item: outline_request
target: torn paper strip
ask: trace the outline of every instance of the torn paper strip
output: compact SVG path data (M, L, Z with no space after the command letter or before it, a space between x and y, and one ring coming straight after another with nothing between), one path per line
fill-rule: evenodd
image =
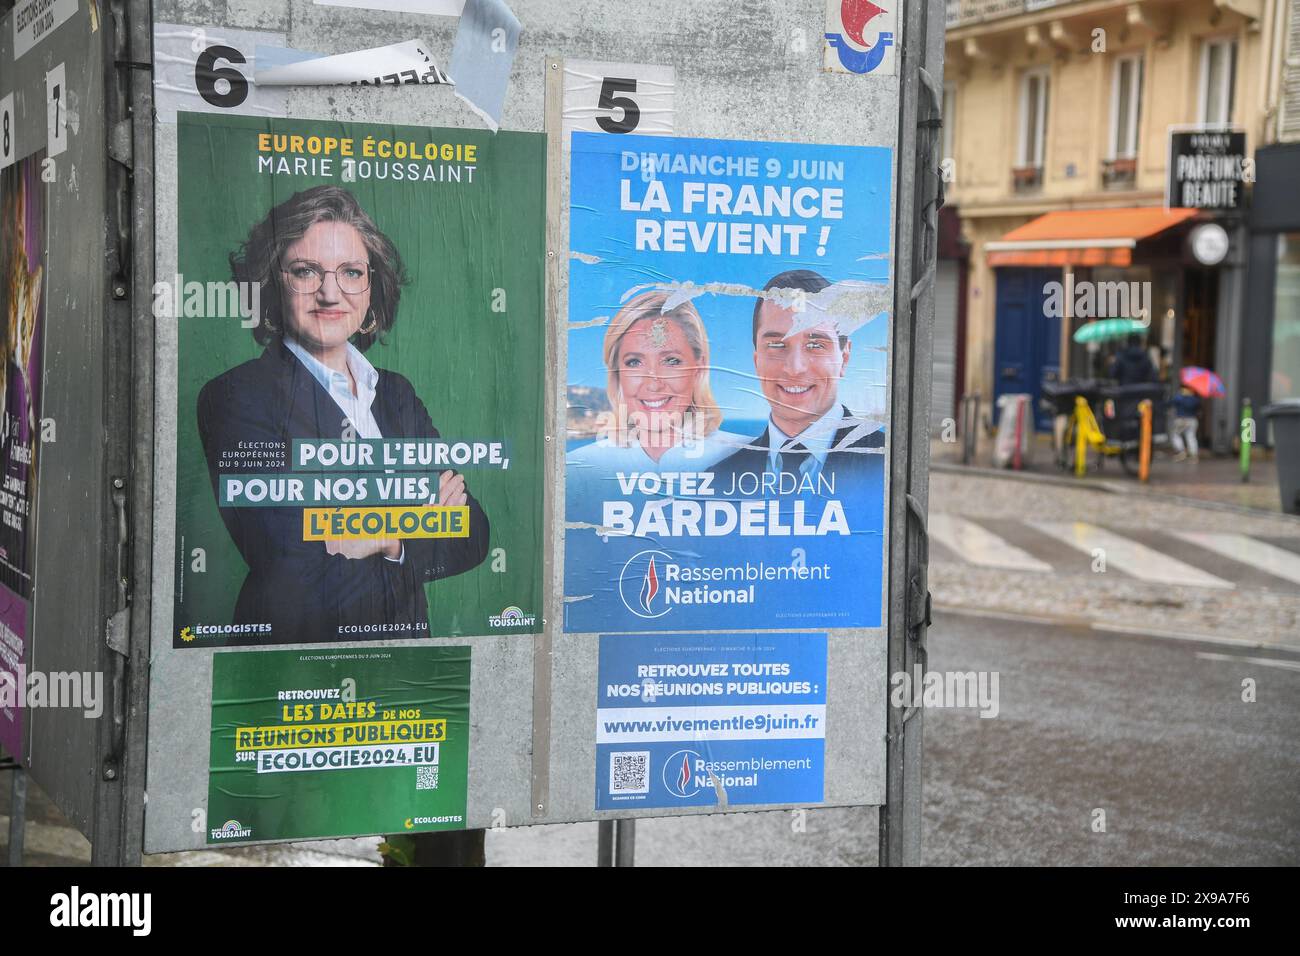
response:
M521 30L520 23L503 0L467 0L454 43L450 71L456 85L456 93L495 132L498 128Z
M437 15L460 16L465 0L313 0L316 5L332 6L392 12Z
M326 55L291 49L259 49L255 81L259 86L393 85L450 83L450 79L438 67L426 50L423 41L410 40L387 46L334 55Z

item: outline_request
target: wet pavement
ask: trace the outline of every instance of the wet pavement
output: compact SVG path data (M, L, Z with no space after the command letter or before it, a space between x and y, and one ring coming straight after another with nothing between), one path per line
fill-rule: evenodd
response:
M997 670L1000 674L1000 712L996 719L982 719L973 711L930 711L925 715L925 861L937 864L1122 865L1300 865L1300 654L1288 651L1262 651L940 613L931 634L931 667L940 670ZM1255 681L1255 702L1242 701L1244 679ZM1093 832L1094 811L1104 810L1106 832Z

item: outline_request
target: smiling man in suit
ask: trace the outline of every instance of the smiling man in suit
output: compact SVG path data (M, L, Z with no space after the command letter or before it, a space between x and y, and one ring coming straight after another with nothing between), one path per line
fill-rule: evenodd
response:
M742 493L796 488L834 494L836 479L855 476L870 467L881 467L881 455L870 450L884 447L884 430L873 429L839 401L838 390L851 356L851 343L831 317L818 322L809 299L831 285L826 278L810 270L789 270L770 279L763 291L796 290L803 294L802 308L787 308L771 298L757 298L753 318L754 364L763 395L771 407L767 430L717 467L721 489Z

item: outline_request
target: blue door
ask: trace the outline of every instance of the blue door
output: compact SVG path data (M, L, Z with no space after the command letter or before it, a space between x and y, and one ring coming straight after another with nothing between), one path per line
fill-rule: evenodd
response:
M1047 283L1061 281L1061 270L1053 268L997 268L996 273L994 402L1005 393L1029 393L1033 398L1036 427L1040 430L1051 430L1051 414L1039 408L1043 378L1054 380L1059 373L1060 319L1044 315Z

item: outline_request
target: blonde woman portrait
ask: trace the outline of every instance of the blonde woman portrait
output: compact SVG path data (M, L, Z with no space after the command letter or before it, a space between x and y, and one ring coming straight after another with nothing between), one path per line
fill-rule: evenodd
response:
M568 479L612 480L613 472L704 471L745 443L742 436L719 430L722 414L710 387L709 343L703 321L691 301L668 307L670 293L652 290L634 296L621 307L607 326L603 347L609 409L600 413L596 440L572 449L567 455Z

